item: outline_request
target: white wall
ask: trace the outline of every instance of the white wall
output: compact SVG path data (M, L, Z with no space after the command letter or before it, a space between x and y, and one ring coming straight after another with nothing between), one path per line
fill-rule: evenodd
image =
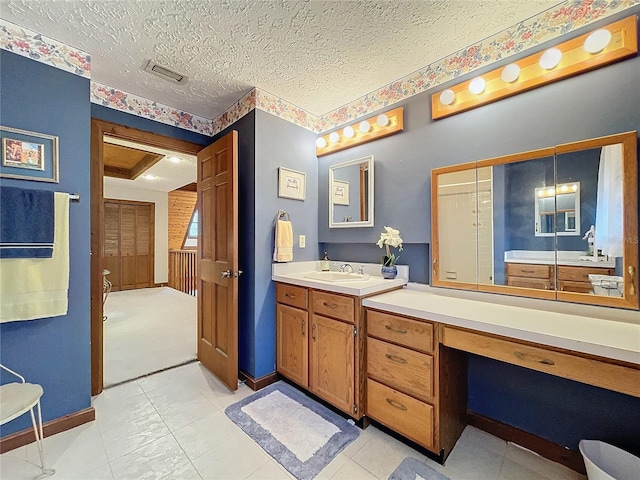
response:
M155 257L154 266L154 279L155 283L166 283L168 280L168 194L164 192L136 188L120 185L111 184L109 178L105 178L104 187L104 198L109 199L130 200L150 202L155 203L155 240L154 253Z

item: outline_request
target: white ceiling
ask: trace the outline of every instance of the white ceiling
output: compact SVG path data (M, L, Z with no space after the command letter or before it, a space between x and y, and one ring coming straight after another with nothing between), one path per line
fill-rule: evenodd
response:
M558 4L559 0L345 0L339 1L239 0L1 0L0 16L6 20L85 51L92 56L92 79L100 83L210 119L220 115L252 88L257 87L286 100L316 115L324 114L461 49ZM171 84L141 69L149 59L189 76L186 85Z
M174 152L159 148L143 145L128 141L110 137L105 137L104 142L138 149L153 153L157 153L166 156L159 161L134 180L110 177L105 176L104 179L105 184L137 189L144 189L164 192L168 192L194 182L196 182L197 172L197 160L195 156ZM174 157L179 159L178 164L171 161L170 157ZM146 175L152 175L153 179L148 179Z

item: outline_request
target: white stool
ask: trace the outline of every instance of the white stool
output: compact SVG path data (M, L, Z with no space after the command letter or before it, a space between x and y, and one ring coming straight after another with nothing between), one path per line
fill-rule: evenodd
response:
M40 458L42 473L47 476L54 474L56 470L45 468L43 448L43 432L40 399L43 394L43 390L41 386L37 384L26 383L25 379L17 373L1 364L0 368L14 375L20 379L20 383L15 382L6 384L0 386L0 426L19 417L28 411L30 411L36 442ZM38 416L38 423L37 425L33 407L37 407Z

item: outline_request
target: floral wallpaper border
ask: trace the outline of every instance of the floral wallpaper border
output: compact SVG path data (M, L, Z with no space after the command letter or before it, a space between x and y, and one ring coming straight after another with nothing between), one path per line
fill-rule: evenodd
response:
M91 58L89 54L58 41L26 29L0 18L0 48L37 61L82 77L91 78Z
M91 82L91 102L100 105L135 115L165 124L210 136L214 134L211 120L141 97L95 82Z
M321 116L316 116L285 100L258 88L252 89L221 115L212 120L185 112L96 82L91 82L91 102L121 111L206 135L213 136L226 128L256 108L279 117L316 133L324 132L420 93L497 61L503 60L513 55L640 4L640 0L568 0L563 3L540 14L429 65L417 71ZM91 77L91 58L89 54L49 38L0 19L0 48L87 78Z

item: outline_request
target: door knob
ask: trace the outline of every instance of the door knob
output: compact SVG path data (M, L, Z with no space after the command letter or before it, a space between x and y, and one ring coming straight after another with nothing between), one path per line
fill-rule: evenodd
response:
M231 270L225 270L227 271L222 271L220 274L221 278L229 278L233 275L233 271Z

